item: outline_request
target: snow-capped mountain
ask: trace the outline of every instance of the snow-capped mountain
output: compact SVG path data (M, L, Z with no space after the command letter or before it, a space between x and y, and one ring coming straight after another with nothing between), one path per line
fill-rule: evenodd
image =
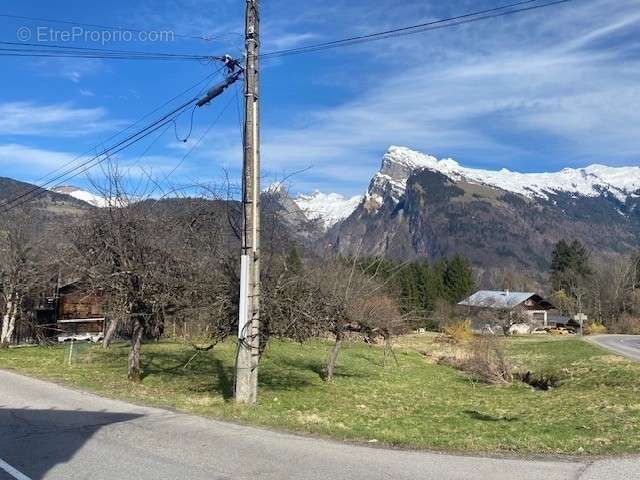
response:
M107 206L109 202L105 198L74 186L60 186L52 189L55 193L65 194L88 203L93 206L102 208Z
M325 228L329 228L340 221L348 217L356 208L360 203L363 197L359 196L348 197L335 193L326 194L317 190L309 195L301 194L293 200L300 208L308 219L313 220L321 220Z
M318 220L326 230L345 220L362 204L370 211L376 211L384 203L398 204L405 196L408 180L413 173L423 170L436 172L445 176L453 182L465 182L492 188L522 196L529 199L547 200L560 193L593 198L608 194L623 203L630 198L640 198L640 167L612 167L601 165L593 165L583 168L566 168L558 172L544 173L517 173L504 168L500 170L489 170L466 168L451 158L441 159L403 147L391 146L383 157L381 168L373 177L365 194L361 196L346 197L336 193L323 193L317 190L311 194L301 194L292 199L308 220ZM285 193L284 186L277 181L264 191L271 193Z
M407 148L391 146L383 157L381 168L372 178L363 199L350 216L339 222L325 234L324 245L339 254L389 257L404 260L415 258L435 259L460 253L471 259L474 264L488 268L507 265L544 271L547 267L554 243L562 238L578 238L591 250L601 255L615 255L635 250L640 246L640 167L612 167L597 165L548 173L520 173L502 169L497 171L468 168L451 159L439 159Z
M366 198L380 204L385 197L397 202L404 196L407 179L416 170L425 169L441 173L455 182L464 181L493 187L530 198L538 198L547 199L552 195L562 192L589 197L597 197L607 192L623 202L631 196L640 197L640 167L612 167L601 165L593 165L579 169L566 168L558 172L546 173L520 173L510 171L504 168L498 171L467 168L450 158L438 160L437 158L403 147L391 146L383 158L381 169L372 179L367 193Z

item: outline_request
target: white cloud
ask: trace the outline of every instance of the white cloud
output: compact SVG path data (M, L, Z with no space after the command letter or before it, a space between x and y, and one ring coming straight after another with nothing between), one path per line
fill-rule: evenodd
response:
M7 102L0 104L0 135L29 135L70 136L85 135L116 128L122 123L107 118L107 111L103 108L76 108L67 103L40 105L33 102Z
M118 172L128 179L130 188L141 190L155 187L157 183L161 183L163 188L156 188L157 193L171 188L173 182L196 183L195 177L196 169L188 168L181 172L173 172L180 158L171 156L157 155L149 155L137 158L133 153L127 156L115 156L107 162L92 162L90 168L74 170L74 167L79 167L92 158L91 155L78 155L68 152L38 148L20 144L0 144L0 168L2 175L22 179L29 182L40 183L52 181L48 188L60 184L83 185L94 181L99 185L103 184L109 166L117 168Z
M3 169L3 173L13 175L17 172L33 172L35 168L41 175L32 175L36 178L75 159L75 155L65 152L55 151L36 148L18 144L2 144L0 147L0 165Z
M274 114L275 105L265 102L262 151L265 176L282 176L311 166L309 171L294 177L295 186L330 188L351 194L363 190L388 144L402 144L441 156L454 156L464 164L532 170L585 162L618 163L637 161L640 151L637 139L640 135L640 51L637 34L640 1L589 0L427 33L324 52L315 57L287 57L266 65L294 76L301 61L300 80L308 80L309 106L296 115ZM404 2L381 0L367 2L310 0L303 2L275 0L263 4L263 51L286 48L400 26L475 10L484 2L467 0L458 2ZM0 103L0 134L68 136L106 130L112 125L104 108L79 109L67 104L41 105L26 102ZM178 5L168 1L142 3L148 28L156 29L175 24L177 33L219 33L240 49L240 36L228 32L241 31L242 3L230 0L186 0ZM181 179L210 178L225 167L237 173L241 154L235 118L225 118L213 132L174 176ZM197 125L189 143L169 145L164 157L156 157L153 175L168 171L201 134ZM103 66L79 63L60 70L58 63L54 73L78 81ZM542 168L530 163L545 158ZM206 46L220 51L217 41ZM208 15L193 14L207 10Z
M457 157L464 163L486 163L489 157L494 167L537 169L529 162L543 158L552 144L554 153L563 158L545 158L545 166L565 166L569 163L625 163L640 158L640 108L640 60L637 37L629 37L640 22L636 7L640 2L635 0L626 4L603 1L581 2L525 14L356 47L358 63L355 67L341 60L343 78L358 78L358 86L352 98L332 107L305 111L302 123L296 119L275 129L265 125L263 136L264 163L273 167L292 168L313 164L315 174L344 181L347 177L364 188L369 177L357 178L364 170L375 171L382 151L390 144L402 144L428 152Z
M97 75L104 72L107 68L103 60L87 58L83 59L65 58L46 58L34 61L34 69L40 75L46 77L59 77L67 79L74 83L79 83L83 78Z
M273 49L286 49L301 46L318 38L318 35L310 33L288 33L277 36L274 38L270 39L269 43Z

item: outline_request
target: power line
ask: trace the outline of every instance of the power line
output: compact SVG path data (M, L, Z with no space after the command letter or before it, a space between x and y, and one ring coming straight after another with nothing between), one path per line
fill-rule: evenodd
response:
M89 47L82 47L63 45L36 43L20 42L4 41L0 41L0 44L21 47L36 47L39 49L56 49L77 51L98 52L103 53L126 54L144 55L175 56L203 57L203 55L184 54L180 54L156 52L152 52L125 50L118 50ZM28 51L30 50L19 48L15 51L27 50ZM222 59L222 57L215 57Z
M133 56L115 55L93 54L74 54L52 53L24 53L10 52L0 49L0 56L7 57L21 57L44 58L73 58L96 59L136 60L148 60L171 61L178 61L182 60L191 61L208 61L213 58L205 56L199 57L175 57L149 56Z
M307 53L372 41L401 36L442 28L446 28L463 24L539 9L568 2L573 0L557 0L535 5L529 5L539 0L526 0L502 6L400 28L327 42L284 50L269 52L260 56L262 58L274 58L282 56ZM216 57L174 54L155 54L148 52L139 52L112 50L89 49L80 47L48 46L42 46L35 44L24 44L28 46L44 47L45 50L24 53L19 49L5 49L5 54L0 47L0 56L13 54L20 56L34 55L53 56L60 53L66 56L77 55L83 58L89 58L93 55L103 55L108 58L125 58L166 59L174 58L179 59L223 59L223 57ZM168 123L173 121L181 114L178 110L193 102L192 100L186 104L162 118L157 122L97 155L88 161L64 173L44 184L44 186L94 161L103 155L111 155L135 143ZM30 191L0 206L4 207L30 193ZM174 117L156 127L155 125L175 113ZM131 143L114 152L111 150L130 141ZM151 131L136 139L134 138L153 127ZM0 44L21 45L14 42L0 42ZM47 50L45 48L62 49L59 51ZM36 191L43 187L36 187L31 191ZM98 160L96 164L104 160Z
M191 147L169 172L165 174L162 180L158 183L156 183L157 186L169 179L169 177L175 173L175 172L198 147L207 136L213 128L219 121L222 117L234 99L232 96L229 101L225 105L220 112L209 125L203 133ZM153 193L156 189L154 188L149 194Z
M148 30L118 26L105 25L79 22L77 21L43 18L26 16L9 14L0 14L0 17L13 19L43 22L80 27L100 28L107 30L127 32L142 34L143 33L147 34L152 32ZM172 36L180 38L185 38L206 41L211 41L217 38L228 36L237 36L241 34L235 32L231 32L214 35L201 35L178 33L173 32L171 29L166 29L161 31L171 33Z
M569 2L573 0L556 0L541 4L524 7L524 5L534 3L540 0L526 0L490 9L482 10L405 27L332 41L315 44L294 48L275 51L265 53L260 57L267 59L307 53L353 45L414 34L432 30L452 27L475 22L535 10ZM521 6L524 8L514 8Z
M111 59L125 59L129 60L133 59L152 60L197 60L201 61L210 60L224 61L224 57L207 55L142 51L130 50L119 50L89 47L81 47L65 45L56 45L24 42L0 41L0 56L31 57L74 58Z
M170 125L194 103L200 98L200 92L199 94L141 130L136 132L112 146L103 150L103 151L78 165L70 168L44 183L29 190L0 205L0 209L4 207L3 213L23 204L30 200L29 196L46 192L44 188L64 178L64 182L74 178L101 163L115 154L135 144L161 128ZM196 87L205 80L217 74L225 67L221 67L217 71L198 82L193 86L176 96L154 111L157 111L180 96ZM118 137L118 133L110 138ZM18 205L14 202L22 200ZM144 118L151 114L146 114ZM140 123L141 119L135 123ZM220 116L224 113L225 108ZM122 132L131 128L129 127ZM74 161L68 163L74 163Z
M123 150L131 146L145 138L164 126L169 125L171 120L169 120L154 127L143 135L114 150L106 150L97 155L85 163L79 171L73 173L74 169L69 172L74 174L69 176L64 179L65 182L78 176ZM42 187L36 187L8 201L4 204L0 206L0 208L5 208L0 213L5 213L11 210L19 207L30 201L34 198L47 192L49 190ZM104 155L102 159L98 158ZM52 182L56 181L57 179L52 180ZM88 163L96 161L91 164Z
M219 74L224 67L221 67L214 72L206 76L191 86L179 93L151 111L147 113L134 122L129 125L125 128L108 137L105 141L110 141L126 132L142 122L146 118L152 115L170 104L185 94ZM35 180L35 182L39 182L67 167L71 165L81 158L88 154L98 146L96 145L78 156ZM201 93L198 93L197 97L199 97Z
M171 123L176 117L190 105L197 101L199 97L194 97L177 108L166 114L146 127L138 131L112 146L105 149L101 152L88 160L75 167L69 169L59 175L39 186L36 186L9 200L0 205L3 209L0 213L4 213L25 203L30 201L30 196L34 194L38 195L46 192L45 188L63 178L67 180L74 178L101 163L111 156L133 145L164 126ZM72 176L68 177L66 176L74 172ZM21 202L17 204L14 202Z

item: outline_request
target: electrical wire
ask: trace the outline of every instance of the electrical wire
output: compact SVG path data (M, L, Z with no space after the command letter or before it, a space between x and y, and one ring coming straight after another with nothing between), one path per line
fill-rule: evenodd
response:
M112 156L142 140L164 126L170 125L170 120L156 126L145 134L127 144L116 149L103 152L92 159L91 160L92 163L96 159L95 163L85 166L75 173L65 178L65 182L78 176L106 160ZM4 210L0 210L0 213L5 213L11 210L19 207L29 202L34 198L49 191L41 187L37 187L14 198L0 206ZM100 159L99 157L104 155L104 158Z
M65 171L44 183L29 190L0 205L4 212L21 205L30 200L29 196L46 192L46 187L63 178L67 181L83 173L101 163L115 154L133 145L162 127L166 127L163 133L181 115L186 111L187 107L199 99L204 88L195 96L177 108L166 114L146 127L129 136L123 140L108 148L84 162ZM175 96L122 131L109 138L114 138L128 130L156 111L162 108L181 96L222 71L224 67L221 67L214 72L179 94ZM22 198L26 199L17 205L11 205ZM54 172L60 171L62 167L58 167ZM76 161L67 162L68 166ZM40 178L47 178L50 173ZM150 147L141 155L144 156Z
M87 47L81 47L65 45L56 45L35 43L4 41L0 41L0 56L27 57L64 58L121 59L131 60L135 59L146 60L192 60L201 61L206 60L211 61L215 60L220 61L224 61L224 57L207 55L142 51L130 50L121 50Z
M123 150L133 145L164 126L171 123L176 117L190 105L197 101L199 97L194 97L183 104L149 125L124 139L77 166L68 170L39 186L35 186L0 205L0 213L4 213L25 203L31 200L33 194L41 194L47 191L45 188L63 178L67 181L83 173Z
M192 109L190 117L190 124L188 132L185 138L180 138L177 131L177 124L174 119L173 125L175 137L177 141L182 143L186 143L190 137L193 130L193 128L194 114L197 107L198 106L194 106Z
M54 19L34 17L10 14L0 14L0 17L19 20L24 20L66 25L82 27L96 28L108 30L136 33L140 34L143 33L147 34L152 32L146 30L126 27L86 23L75 21ZM166 29L161 32L170 32L172 36L180 38L192 39L206 41L211 41L215 39L227 36L237 36L242 34L235 32L229 32L212 35L203 35L179 33L174 32L170 29Z
M530 5L538 0L526 0L507 5L414 25L370 34L350 37L343 39L295 48L269 52L259 56L267 59L313 52L407 35L443 28L447 28L473 22L540 9L569 2L573 0L557 0L535 5ZM147 52L131 52L112 50L98 51L98 49L83 49L79 47L68 47L65 51L63 46L48 46L52 48L61 48L59 52L48 50L25 52L15 49L0 49L0 56L14 55L19 56L55 56L57 52L65 56L77 55L83 58L94 58L93 55L102 55L106 58L117 58L132 59L136 58L153 59L199 59L222 59L222 57L194 56L175 54L154 54ZM178 110L198 99L195 98L172 112L157 122L110 148L79 166L83 167L103 155L111 155L121 150L110 151L131 140L133 144L159 128L173 121L181 114ZM0 206L0 209L29 194L28 192ZM174 117L156 127L157 123L163 121L175 112ZM32 191L36 191L56 180L59 176ZM150 128L154 128L140 138L134 139ZM0 44L16 44L11 42L0 42ZM76 167L69 172L74 171L80 167ZM130 146L126 144L123 148Z
M50 49L69 50L83 52L95 52L119 54L151 55L155 56L159 55L172 57L177 56L202 57L202 55L180 54L156 52L152 52L129 50L119 50L89 47L83 47L63 45L38 43L4 41L0 41L0 45L6 45L18 47L36 47L39 49ZM18 51L24 50L21 48L15 50ZM218 58L222 60L222 56Z
M479 21L535 10L570 2L574 0L556 0L536 5L519 8L513 8L536 2L540 0L527 0L495 8L478 11L400 28L358 36L350 37L338 40L288 49L267 52L260 55L261 60L315 52L330 49L360 44L384 39L393 38L462 25Z
M159 186L163 182L164 182L176 172L193 152L197 149L202 142L207 136L216 124L217 124L233 101L235 97L231 97L229 100L203 133L198 139L177 163L169 172L165 174L162 180L155 185ZM149 195L155 192L155 187L149 194Z
M190 61L209 62L220 59L218 57L208 56L198 56L178 55L174 56L156 55L135 55L95 53L89 52L84 53L68 52L56 52L47 50L37 51L33 50L0 48L0 56L9 57L24 57L47 58L74 58L97 59L137 60L185 61Z
M57 54L35 53L28 53L24 54L20 53L7 53L0 50L0 57L18 57L41 58L69 58L92 59L98 59L129 60L161 61L201 61L210 60L210 57L192 58L174 58L145 56L127 56L105 55L79 55Z
M130 130L147 118L170 104L187 93L216 76L222 71L224 67L221 67L212 73L206 76L194 84L163 103L141 117L137 120L121 130L112 135L105 140L107 142L117 137ZM96 145L57 168L40 177L35 180L36 183L43 181L48 177L71 165L91 152L100 146ZM200 97L200 92L196 96Z

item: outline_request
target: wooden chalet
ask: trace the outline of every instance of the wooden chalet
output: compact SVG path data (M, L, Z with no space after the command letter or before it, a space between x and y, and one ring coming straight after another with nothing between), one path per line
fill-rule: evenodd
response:
M481 290L475 293L466 299L457 304L462 307L467 307L471 310L491 310L514 311L518 309L530 319L528 323L534 326L548 326L550 318L557 318L559 313L555 306L541 296L533 292L522 292Z

